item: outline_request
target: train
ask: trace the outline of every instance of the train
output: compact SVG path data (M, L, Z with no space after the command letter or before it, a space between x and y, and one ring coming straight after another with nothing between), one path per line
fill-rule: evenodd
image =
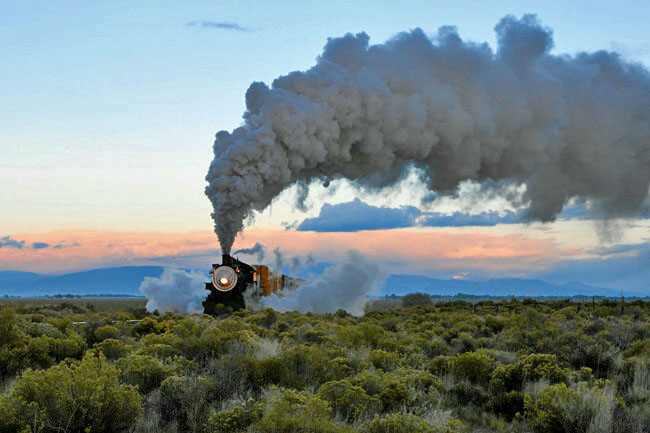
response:
M287 276L264 265L253 265L245 263L225 253L222 257L222 263L212 265L210 282L205 283L205 289L210 292L203 304L205 314L215 316L224 312L236 311L246 307L246 298L253 299L258 299L263 296L277 295L282 296L285 292L297 289L304 281Z

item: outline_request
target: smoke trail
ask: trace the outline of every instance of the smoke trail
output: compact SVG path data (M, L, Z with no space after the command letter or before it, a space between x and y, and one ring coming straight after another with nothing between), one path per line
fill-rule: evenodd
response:
M273 251L275 258L275 268L279 271L281 271L284 265L284 255L280 248L278 247L277 247L273 249Z
M226 254L252 210L264 210L279 193L294 183L318 179L325 184L332 178L344 177L361 186L378 188L392 185L411 164L425 171L429 190L450 194L466 179L525 185L524 201L528 204L527 217L551 222L571 198L589 202L607 218L634 215L648 196L650 181L650 73L640 65L623 62L617 53L602 51L572 55L549 55L553 43L551 30L542 26L534 15L526 15L518 20L510 15L502 19L495 28L499 42L495 53L488 45L462 41L454 27L441 27L433 41L420 29L402 33L383 44L370 46L366 33L329 39L315 66L304 72L293 72L274 81L271 88L260 82L252 83L246 94L245 124L232 132L218 131L213 149L215 157L208 170L206 193L212 203L215 231Z
M204 288L205 281L210 278L200 272L169 268L165 268L160 278L145 277L140 286L139 291L144 294L148 301L146 305L147 311L153 311L157 310L161 312L174 311L180 313L203 312L202 301L207 297L208 293Z
M294 256L290 258L289 268L292 276L297 276L298 272L314 264L315 260L312 253L309 253L305 256Z
M297 271L303 267L302 262L299 256L295 256L290 259L290 262L289 267L291 274L295 276Z
M256 255L257 261L261 263L265 256L267 248L258 242L256 242L254 246L250 248L245 248L239 249L233 252L233 254L239 254Z
M261 299L262 306L269 307L281 312L292 311L323 313L332 312L343 309L355 315L361 315L369 294L378 291L380 284L385 280L385 275L378 266L370 262L356 251L348 251L343 263L327 268L323 274L313 282L300 287L293 292L286 293L283 297L273 296Z

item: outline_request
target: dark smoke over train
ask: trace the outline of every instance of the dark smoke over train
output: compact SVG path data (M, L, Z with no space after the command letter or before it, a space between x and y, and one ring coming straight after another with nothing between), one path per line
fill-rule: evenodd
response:
M642 65L625 61L616 52L600 51L573 55L553 54L553 33L533 15L506 16L496 25L497 47L463 40L455 27L443 26L435 36L418 29L396 35L384 44L372 45L366 33L329 39L315 65L306 71L295 71L274 80L270 85L254 82L245 94L246 110L242 127L217 133L205 191L213 207L213 217L222 252L228 254L247 217L266 208L282 192L293 185L328 184L334 179L347 179L355 185L371 189L392 188L413 166L421 171L426 188L438 194L454 195L462 182L471 181L488 185L524 187L521 198L503 194L531 220L552 221L571 200L588 204L594 216L607 219L633 217L642 213L650 197L650 72Z

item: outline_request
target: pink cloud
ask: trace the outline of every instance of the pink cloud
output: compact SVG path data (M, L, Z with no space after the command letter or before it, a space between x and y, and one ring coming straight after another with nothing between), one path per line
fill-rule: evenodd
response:
M250 229L237 239L235 248L247 247L259 242L271 249L279 246L287 256L313 253L318 261L337 262L346 250L355 249L390 268L393 273L424 272L428 269L450 269L450 276L466 270L473 270L518 273L543 269L562 256L573 255L580 251L562 248L551 238L545 239L533 238L519 234L500 235L480 232L451 232L438 229L422 230L409 229L343 233L324 233ZM167 265L184 267L205 268L220 259L216 237L211 231L195 231L184 233L95 231L91 230L62 230L38 234L15 234L14 238L32 242L46 242L54 245L65 241L66 248L35 250L0 250L0 269L10 269L49 273L66 272L99 267L133 265Z

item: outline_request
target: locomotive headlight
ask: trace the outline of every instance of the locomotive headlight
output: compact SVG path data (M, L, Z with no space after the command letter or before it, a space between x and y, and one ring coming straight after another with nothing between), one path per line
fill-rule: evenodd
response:
M234 288L237 283L237 275L234 269L228 266L221 266L213 271L212 278L213 285L217 290L225 292L230 290Z

